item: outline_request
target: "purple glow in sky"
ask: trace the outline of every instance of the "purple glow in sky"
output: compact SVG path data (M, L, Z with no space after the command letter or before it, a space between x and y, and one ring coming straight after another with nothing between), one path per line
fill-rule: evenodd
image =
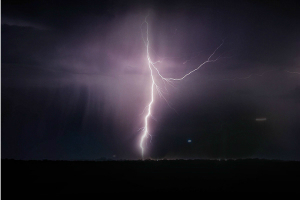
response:
M173 110L167 104L164 98L156 98L152 108L152 116L149 121L151 139L146 142L147 158L241 158L250 157L261 158L300 159L299 151L300 67L300 42L299 15L293 4L251 1L241 3L210 1L205 2L191 1L184 2L136 1L92 1L79 3L66 1L30 1L26 2L2 1L1 42L1 138L2 158L27 159L97 159L103 157L114 159L141 159L140 149L141 127L144 127L145 106L148 105L151 92L151 78L148 66L147 51L141 32L145 34L143 24L146 15L149 28L150 54L152 61L163 61L155 65L163 77L181 78L207 60L224 39L222 46L215 55L224 57L217 62L207 63L196 72L179 82L173 81L173 87L168 85L168 93L164 95ZM160 86L165 84L157 78ZM263 121L256 121L263 118L267 119Z

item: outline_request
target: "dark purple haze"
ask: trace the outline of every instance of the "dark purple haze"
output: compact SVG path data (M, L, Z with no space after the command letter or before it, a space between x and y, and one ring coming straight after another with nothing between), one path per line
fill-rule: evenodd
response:
M205 2L191 1L147 1L77 1L10 1L6 0L2 2L1 33L1 158L26 159L98 159L102 157L113 159L141 159L139 144L144 115L143 110L149 102L150 94L150 77L142 34L145 38L145 26L140 27L148 14L150 44L152 49L151 56L153 60L166 58L157 66L165 77L179 78L205 61L224 39L224 45L215 53L215 58L219 56L225 57L214 63L208 63L199 70L180 82L174 82L174 87L168 86L169 93L164 95L176 112L168 106L166 102L155 93L156 102L153 108L153 117L150 121L150 132L153 140L147 139L146 158L262 158L292 160L300 160L300 25L300 18L296 6L285 1L270 2L264 1L246 1L242 3L210 1ZM265 118L268 120L259 122L255 118Z

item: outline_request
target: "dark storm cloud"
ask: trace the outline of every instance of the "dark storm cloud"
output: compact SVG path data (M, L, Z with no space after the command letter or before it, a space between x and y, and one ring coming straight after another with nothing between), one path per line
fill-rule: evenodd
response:
M148 143L150 157L205 157L209 158L263 156L270 158L291 155L294 159L300 156L292 153L297 148L295 144L291 145L293 140L299 142L296 132L300 129L296 122L299 98L299 75L288 73L299 69L300 36L299 20L296 8L293 4L255 1L234 2L202 1L85 1L2 1L1 41L2 125L2 157L26 159L65 159L109 157L116 155L122 158L140 158L139 145L140 134L137 130L143 126L143 110L149 101L150 83L144 39L146 35L144 20L148 14L150 44L152 49L150 53L153 60L163 60L157 66L163 75L169 77L180 77L204 62L224 39L224 44L212 58L223 57L216 62L205 65L200 70L183 81L173 83L175 88L167 84L168 92L165 97L177 113L161 98L155 97L157 101L153 109L152 133L152 143ZM265 126L254 121L258 117L266 117L267 121ZM192 144L187 143L187 139L192 139ZM282 132L288 132L285 137Z
M113 2L96 2L88 1L84 3L77 1L43 1L45 2L37 1L2 1L2 7L3 9L2 14L7 20L5 21L14 20L21 20L32 23L46 25L52 28L56 29L67 30L75 24L81 23L80 22L86 15L86 20L90 16L107 16L108 19L111 12L112 14Z
M2 24L1 33L2 37L1 40L2 40L1 44L3 49L1 63L14 63L19 64L17 63L28 64L36 64L46 62L43 60L49 60L49 53L52 53L55 44L57 40L51 31L44 30L40 30L32 27L26 26L22 26L10 25Z
M299 49L299 43L293 43L300 31L292 11L289 15L278 12L278 5L253 2L248 2L237 4L230 2L228 4L216 2L209 3L205 2L201 3L192 2L188 3L178 2L172 4L168 2L160 3L139 3L135 1L121 2L117 1L97 2L88 2L82 5L78 2L60 2L56 1L46 2L31 1L25 2L3 2L3 15L5 19L2 24L14 18L25 21L29 24L38 24L50 27L51 31L43 32L35 30L33 25L31 30L20 29L16 28L5 33L8 28L4 26L2 43L4 42L3 48L8 50L8 55L4 54L2 63L16 58L11 57L9 50L13 49L21 51L16 53L21 54L19 59L29 59L33 60L33 56L40 61L44 60L45 64L52 60L54 66L61 65L61 68L69 68L65 65L71 65L72 70L88 72L86 65L90 69L98 63L109 62L106 57L111 55L111 59L122 62L143 48L130 47L140 36L140 27L135 25L141 23L146 14L150 10L156 10L151 17L155 19L154 27L151 31L155 37L151 38L153 47L160 56L177 57L188 60L195 51L207 53L212 51L219 44L222 39L226 39L223 51L225 50L225 56L235 56L243 61L268 63L269 66L283 64L290 65L297 56L295 52ZM245 67L244 62L236 67ZM12 42L12 38L19 38ZM36 45L32 47L28 48L28 45ZM102 66L95 66L99 68L105 68ZM124 50L129 52L124 54ZM95 74L95 69L91 70ZM128 45L123 41L127 41Z

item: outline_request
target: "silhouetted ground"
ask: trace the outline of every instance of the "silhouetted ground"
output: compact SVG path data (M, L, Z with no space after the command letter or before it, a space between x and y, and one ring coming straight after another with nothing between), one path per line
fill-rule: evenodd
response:
M268 160L251 159L241 160L166 160L155 161L151 160L141 161L24 161L8 160L2 159L2 193L4 194L8 191L12 191L31 194L42 193L93 193L144 192L201 192L205 191L222 192L290 192L294 191L298 192L300 187L300 162L295 161L293 162Z

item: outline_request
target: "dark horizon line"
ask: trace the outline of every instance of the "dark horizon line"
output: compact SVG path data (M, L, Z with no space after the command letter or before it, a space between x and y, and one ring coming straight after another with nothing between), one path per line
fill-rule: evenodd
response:
M98 159L84 159L66 160L62 160L42 159L38 160L32 159L28 160L24 159L15 159L5 158L1 158L1 161L36 161L38 162L42 161L59 162L97 162L116 161L142 161L146 162L153 161L155 162L160 161L221 161L268 161L287 162L300 162L300 160L285 160L279 159L259 158L219 158L209 159L205 158L201 159L202 158L190 159L183 159L185 158L179 159L165 159L167 158L159 159L155 159L151 158L145 159L112 159L108 158Z

